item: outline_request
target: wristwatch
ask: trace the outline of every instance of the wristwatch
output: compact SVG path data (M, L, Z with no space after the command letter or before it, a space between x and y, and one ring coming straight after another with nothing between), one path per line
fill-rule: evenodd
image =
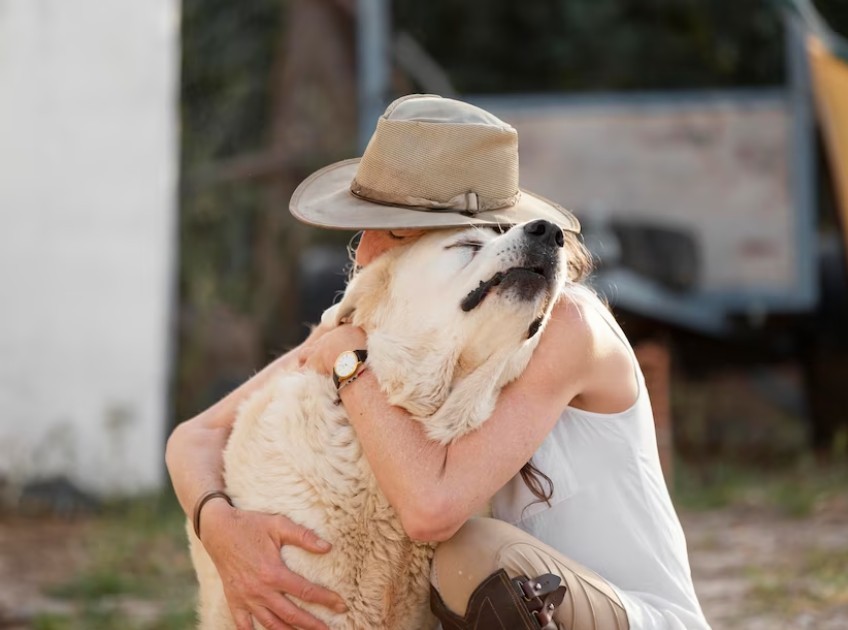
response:
M337 388L358 374L367 358L367 350L361 349L343 351L337 358L333 367L333 381Z

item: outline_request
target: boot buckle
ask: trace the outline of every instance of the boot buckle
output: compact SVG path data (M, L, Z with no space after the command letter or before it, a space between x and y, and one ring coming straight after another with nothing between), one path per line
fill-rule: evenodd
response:
M558 630L553 620L553 615L556 609L564 599L567 589L564 585L560 587L561 578L549 573L530 579L523 575L512 579L512 583L522 598L527 609L539 625L540 630Z

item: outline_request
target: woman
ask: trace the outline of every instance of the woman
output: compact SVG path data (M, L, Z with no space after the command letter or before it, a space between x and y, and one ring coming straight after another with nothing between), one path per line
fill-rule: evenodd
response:
M495 627L484 616L493 612L504 628L543 626L553 614L552 628L708 628L692 586L684 537L660 471L651 409L641 372L623 333L597 298L577 284L587 268L575 218L559 206L518 188L517 137L513 129L486 111L458 101L416 94L394 102L380 120L362 160L334 164L309 177L292 196L291 211L310 224L346 229L366 228L356 250L356 265L366 265L389 249L416 237L425 229L465 225L497 226L541 217L563 228L572 283L558 304L525 373L502 391L493 416L478 430L445 447L427 441L418 422L388 403L367 368L338 391L378 482L412 539L441 542L432 565L433 605L446 629ZM251 617L268 629L326 627L286 598L285 594L343 611L345 603L336 595L293 574L280 562L278 547L292 543L319 554L328 551L330 541L324 541L283 517L239 511L213 492L222 488L222 454L239 403L278 370L304 365L329 375L341 353L367 347L363 331L347 325L333 329L317 328L303 345L277 360L225 399L177 428L168 442L167 462L180 504L202 529L201 540L218 568L239 630L251 628ZM494 519L471 518L491 501ZM525 575L523 597L509 579ZM560 578L567 589L560 604L556 581ZM527 611L544 603L541 617Z

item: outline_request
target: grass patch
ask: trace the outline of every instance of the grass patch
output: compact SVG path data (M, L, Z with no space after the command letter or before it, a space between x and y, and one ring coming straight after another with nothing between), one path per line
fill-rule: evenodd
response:
M49 589L48 594L73 604L74 615L42 615L34 621L35 630L187 630L195 627L194 606L196 587L194 573L188 553L184 515L171 495L158 495L109 504L87 530L82 542L87 558L85 566L73 579Z
M803 459L790 465L776 469L763 467L757 468L736 463L716 462L695 467L684 464L677 464L675 472L675 503L683 508L691 510L705 510L736 506L744 506L774 509L789 516L802 517L810 515L817 507L838 496L848 496L848 464L819 465L809 459Z
M95 568L85 572L73 581L69 582L47 589L47 593L54 597L87 601L95 601L101 598L126 594L135 594L145 589L144 582L118 572L111 568Z
M194 630L196 623L194 612L190 610L167 610L155 619L147 621L139 621L124 611L116 610L105 610L96 606L90 606L82 609L80 613L72 616L54 615L43 615L36 618L32 626L33 630L186 630Z
M765 611L775 611L785 615L795 615L808 611L848 604L848 549L832 550L815 549L809 552L804 558L800 566L772 568L766 570L759 568L751 569L749 578L752 584L751 595L756 608Z

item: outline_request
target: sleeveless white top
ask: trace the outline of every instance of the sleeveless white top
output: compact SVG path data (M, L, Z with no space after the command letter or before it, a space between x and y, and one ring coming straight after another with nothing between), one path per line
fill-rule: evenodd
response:
M533 464L552 479L554 485L551 506L537 502L518 474L494 496L492 508L495 517L513 524L599 574L616 590L626 611L631 630L664 629L710 629L694 592L683 530L673 507L660 467L652 410L641 371L621 329L595 295L586 292L586 302L598 311L629 349L637 373L639 396L630 408L620 413L600 414L568 407L533 457Z

